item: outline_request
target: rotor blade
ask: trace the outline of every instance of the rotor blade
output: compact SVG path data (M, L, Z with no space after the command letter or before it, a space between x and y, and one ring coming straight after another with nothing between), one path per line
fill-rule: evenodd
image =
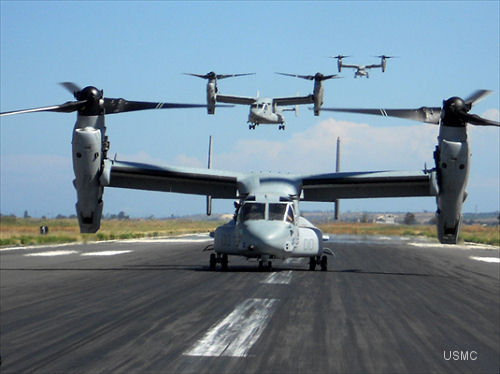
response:
M427 123L438 124L440 119L441 111L441 107L423 107L416 109L366 109L344 108L324 108L321 110L327 111L342 112L353 113L368 114L384 116L388 116L407 119L414 120Z
M476 104L483 99L488 95L492 93L492 91L488 90L477 90L471 94L466 100L465 98L465 103L472 106Z
M61 82L60 85L61 85L74 95L78 92L82 90L81 89L79 86L72 82Z
M48 112L64 112L69 113L78 110L84 106L88 102L85 100L83 101L77 101L67 102L63 104L51 106L36 108L19 110L0 113L0 116L5 116L9 115L26 113L41 112L47 111Z
M474 114L464 113L459 114L469 123L473 125L486 126L493 126L500 127L500 123L498 122L483 118L477 115Z
M184 75L188 75L201 78L204 79L208 79L208 75L205 74L205 75L190 73L183 73Z
M340 77L336 74L332 74L334 75L327 75L322 77L321 80L325 80L332 79L332 78L339 79L343 77Z
M223 79L233 77L245 76L250 75L254 75L257 73L241 73L237 74L231 74L227 75L219 74L217 75L217 79Z
M152 109L165 109L188 108L206 108L206 104L196 104L174 103L151 102L131 101L119 98L119 99L104 98L104 104L105 114L112 114L117 113L134 111Z
M276 74L293 77L300 78L308 80L314 80L314 76L310 75L305 75L291 74L287 73L275 72L275 74Z

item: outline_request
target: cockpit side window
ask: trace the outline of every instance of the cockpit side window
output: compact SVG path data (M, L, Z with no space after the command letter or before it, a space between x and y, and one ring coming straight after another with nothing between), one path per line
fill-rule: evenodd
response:
M286 215L286 221L292 223L294 223L294 213L293 206L291 205L289 205L288 208Z
M241 208L241 221L254 220L264 220L265 218L265 204L263 203L253 203L245 202Z

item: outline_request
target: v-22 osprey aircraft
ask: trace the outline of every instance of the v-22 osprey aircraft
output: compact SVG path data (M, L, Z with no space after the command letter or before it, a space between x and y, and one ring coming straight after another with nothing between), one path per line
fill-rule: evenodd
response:
M105 115L123 111L185 106L185 104L168 104L133 102L122 99L110 99L103 97L103 92L91 86L79 90L73 83L65 86L72 87L77 101L46 107L2 113L0 115L42 111L77 112L77 118L73 133L72 149L77 197L76 209L81 233L94 233L99 229L102 214L104 189L110 187L204 195L212 198L237 200L234 219L216 229L214 235L214 252L210 257L209 267L214 270L219 262L223 270L228 268L228 256L234 255L258 259L260 268L271 268L273 259L296 257L309 257L309 269L314 270L319 263L322 270L327 270L327 254L332 253L324 246L322 232L300 215L299 201L335 202L339 199L418 196L434 196L437 201L437 234L441 243L456 244L460 228L462 203L465 199L470 157L466 128L466 124L500 126L500 124L468 113L473 105L485 96L489 91L477 91L465 100L455 97L445 100L442 107L429 108L425 107L414 110L384 110L387 114L422 120L440 125L440 134L434 156L436 163L434 168L414 171L383 171L286 174L270 173L235 172L222 170L155 165L114 160L107 157L109 143L105 133ZM350 108L339 111L355 111Z
M337 59L338 71L341 72L342 67L347 68L352 68L356 70L354 74L354 78L360 77L364 77L369 78L369 74L368 70L374 68L381 68L382 72L385 72L386 68L387 59L396 57L394 56L385 56L387 55L374 56L381 59L381 64L361 65L344 64L342 61L343 58L351 57L349 56L337 55L339 56L331 56L329 57Z
M249 129L255 129L257 125L265 124L278 125L279 130L285 130L285 118L283 112L288 111L295 111L296 115L298 114L298 105L303 104L309 104L314 102L313 95L298 97L268 98L261 98L258 93L256 97L250 97L226 95L220 95L217 85L217 80L227 78L255 74L249 73L226 75L218 74L211 72L204 75L199 74L185 73L185 74L207 79L207 109L209 114L214 114L214 109L215 103L223 103L247 105L250 107L247 123L249 124ZM281 108L288 105L296 107L293 108Z

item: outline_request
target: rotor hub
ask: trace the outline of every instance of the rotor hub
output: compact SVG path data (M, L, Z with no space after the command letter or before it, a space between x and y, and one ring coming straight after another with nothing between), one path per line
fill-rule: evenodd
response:
M443 124L447 126L458 127L465 127L466 121L464 118L464 114L468 112L470 109L463 99L459 97L452 97L447 100L443 101L443 105L442 120Z
M85 105L79 112L80 114L87 115L99 115L102 111L102 105L103 91L99 90L93 86L88 86L80 91L75 93L75 99L82 101L86 101Z

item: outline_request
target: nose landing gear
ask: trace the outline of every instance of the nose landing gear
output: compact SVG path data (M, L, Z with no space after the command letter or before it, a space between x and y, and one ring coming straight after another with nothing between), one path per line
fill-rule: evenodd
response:
M320 265L321 271L327 271L327 256L325 255L321 256L314 256L310 257L309 266L309 270L313 271L316 269L316 265Z

